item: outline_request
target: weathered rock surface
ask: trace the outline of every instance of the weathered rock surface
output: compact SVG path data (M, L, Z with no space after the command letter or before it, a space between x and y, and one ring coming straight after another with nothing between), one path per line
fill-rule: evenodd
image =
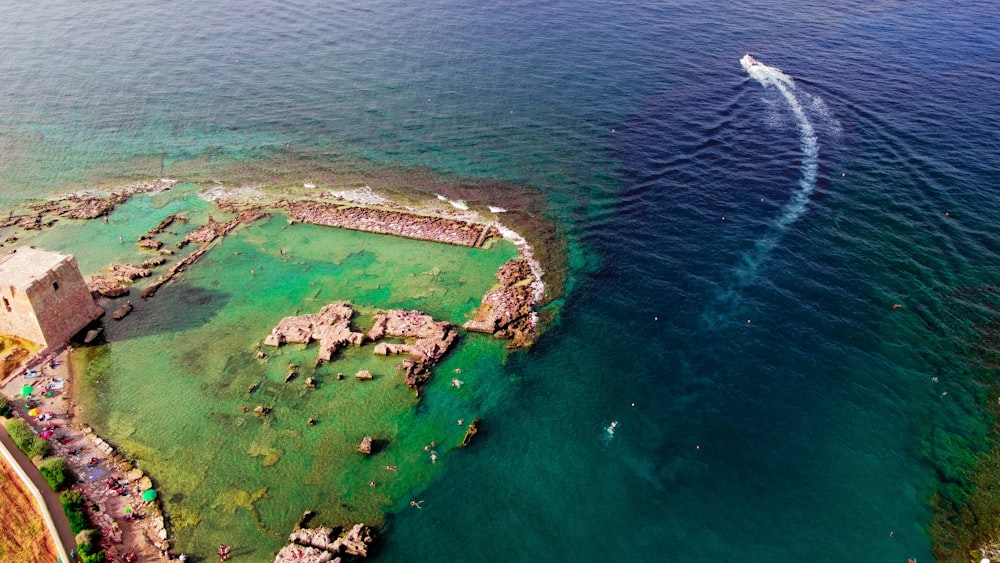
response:
M338 535L341 529L327 528L299 528L292 532L289 537L290 544L282 548L274 559L275 563L293 563L306 562L317 563L341 561L340 554L346 554L361 558L367 557L370 547L374 540L374 531L363 524L357 524L342 535Z
M360 443L357 448L359 453L366 454L371 454L373 446L373 440L371 436L365 436Z
M375 315L372 326L367 335L368 340L377 340L387 336L409 338L415 339L411 344L379 343L373 352L380 355L399 354L406 354L410 357L401 363L404 373L407 386L416 391L431 377L428 367L444 355L457 336L457 331L448 323L443 321L437 322L431 317L418 311L391 310L387 312L380 312Z
M118 308L113 314L113 318L116 320L120 320L132 312L133 308L131 301L130 301Z
M386 336L416 339L412 344L395 344L381 343L376 346L375 353L382 355L406 353L416 362L423 363L435 361L445 354L457 335L457 331L448 323L443 321L437 322L430 316L417 311L392 310L387 312L380 312L375 315L372 327L367 334L367 339L374 341Z
M260 208L255 207L240 211L237 217L229 221L223 222L215 221L213 218L209 217L208 223L200 227L189 233L185 237L177 246L182 247L192 242L200 244L205 244L225 235L241 224L250 222L270 216L269 212L264 211Z
M499 269L496 276L499 281L499 287L492 289L485 294L475 319L467 322L464 326L467 330L490 333L500 338L510 339L509 346L513 348L531 345L535 335L535 323L533 319L533 284L536 280L528 263L522 259L511 259Z
M347 345L360 346L364 339L364 334L351 331L350 320L354 312L351 306L345 302L338 302L324 306L319 313L284 317L264 341L264 345L279 346L288 343L308 343L314 340L319 340L317 363L330 361L337 348Z
M146 268L130 264L111 264L107 274L92 277L88 283L88 288L92 293L97 293L104 296L113 298L123 296L129 293L128 286L136 279L149 276L151 272Z
M400 211L300 200L288 204L287 209L292 218L304 222L335 227L385 234L473 247L482 245L486 239L499 236L499 232L494 226L440 217L414 214Z

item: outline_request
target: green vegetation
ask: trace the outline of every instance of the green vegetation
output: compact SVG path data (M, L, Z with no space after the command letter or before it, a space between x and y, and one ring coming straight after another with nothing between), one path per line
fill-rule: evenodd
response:
M972 354L973 379L983 390L983 400L989 412L990 428L980 448L974 449L966 445L963 451L946 444L947 450L954 452L947 460L948 465L939 467L939 479L942 483L932 499L934 513L929 530L933 541L933 551L937 561L978 561L984 556L980 549L987 548L986 555L995 557L1000 550L1000 352L1000 288L980 288L974 294L987 313L987 319L973 326L980 337Z
M69 520L71 529L75 534L87 529L91 528L90 523L85 511L85 498L81 492L74 490L68 490L60 493L60 501Z
M6 429L11 438L21 451L32 458L39 457L46 457L52 453L52 447L50 443L38 437L24 420L18 419L11 419L6 424Z
M7 400L5 396L0 395L0 417L9 417L10 413L10 408Z
M89 545L81 545L78 549L78 553L83 563L104 563L106 560L105 552L101 550L95 552L96 547Z
M77 479L64 458L54 457L45 460L39 467L39 471L53 490L58 491L66 487Z

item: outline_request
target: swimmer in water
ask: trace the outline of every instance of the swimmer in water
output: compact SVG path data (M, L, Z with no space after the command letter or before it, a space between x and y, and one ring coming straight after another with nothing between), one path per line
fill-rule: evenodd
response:
M618 423L617 421L612 421L609 427L606 429L609 436L613 436L617 427Z

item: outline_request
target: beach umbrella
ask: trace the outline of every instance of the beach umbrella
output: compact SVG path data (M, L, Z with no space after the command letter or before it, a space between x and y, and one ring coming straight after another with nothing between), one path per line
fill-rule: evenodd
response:
M142 500L147 501L152 501L156 499L157 495L156 490L152 489L148 489L142 492L141 496Z
M28 415L31 416L37 416L41 412L39 408L33 408L28 411Z
M22 387L21 392L22 396L26 397L30 395L34 392L34 387L29 385L26 385Z

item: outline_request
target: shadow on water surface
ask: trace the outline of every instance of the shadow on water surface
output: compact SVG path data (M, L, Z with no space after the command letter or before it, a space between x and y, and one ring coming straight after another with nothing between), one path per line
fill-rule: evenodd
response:
M120 321L113 320L109 314L104 317L104 326L108 340L116 341L167 333L178 333L205 325L223 310L232 297L231 293L184 284L164 286L155 297L148 300L138 299L131 300L135 308L132 313ZM114 301L107 309L109 312L114 310L124 299Z

